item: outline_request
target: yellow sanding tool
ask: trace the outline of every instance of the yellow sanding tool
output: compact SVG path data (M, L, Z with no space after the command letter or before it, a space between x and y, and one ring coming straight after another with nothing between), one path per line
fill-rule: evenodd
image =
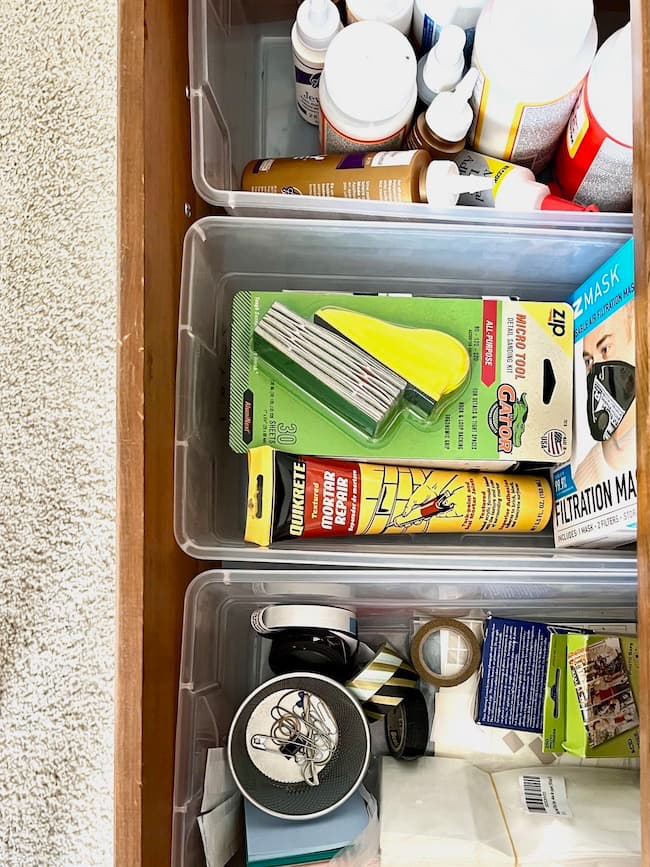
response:
M470 372L470 360L468 351L458 340L444 332L427 328L418 328L396 325L356 311L334 307L322 307L314 314L314 321L336 333L364 351L408 382L405 398L426 415L430 415L439 401L452 394L464 384Z

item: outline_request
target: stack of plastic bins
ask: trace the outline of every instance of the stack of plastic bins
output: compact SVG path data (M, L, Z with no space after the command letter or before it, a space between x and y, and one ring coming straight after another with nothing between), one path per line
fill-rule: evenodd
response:
M228 447L230 324L233 293L243 289L474 296L493 295L562 300L631 235L631 214L511 213L464 207L435 211L425 205L238 193L240 172L251 158L318 153L317 131L295 113L289 30L296 3L288 0L190 0L190 85L193 174L200 195L232 216L201 220L189 230L184 249L178 356L175 481L175 532L180 546L194 558L232 562L232 570L203 572L191 585L186 600L178 714L172 864L176 867L201 867L205 864L197 821L207 749L224 745L233 713L246 694L269 674L263 641L250 630L250 612L260 604L288 600L351 604L357 609L362 636L403 641L414 613L493 613L561 619L630 620L636 616L636 560L634 551L561 551L554 549L551 530L536 536L422 536L294 541L264 551L243 542L246 460Z

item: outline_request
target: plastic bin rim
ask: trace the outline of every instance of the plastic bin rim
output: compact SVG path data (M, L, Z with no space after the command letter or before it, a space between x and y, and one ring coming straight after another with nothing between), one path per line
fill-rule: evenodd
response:
M401 221L341 220L316 218L274 217L248 217L209 215L196 220L188 229L185 236L186 245L196 234L205 243L209 229L223 227L236 232L244 227L265 227L290 231L299 227L312 231L325 229L337 233L343 229L371 233L396 232L411 233L426 231L444 236L461 233L468 235L474 233L487 236L516 234L524 238L528 237L538 239L547 235L552 239L565 238L578 241L597 240L619 241L622 245L627 239L632 237L632 232L614 231L597 231L574 228L540 227L482 224L433 223L424 221L405 222Z

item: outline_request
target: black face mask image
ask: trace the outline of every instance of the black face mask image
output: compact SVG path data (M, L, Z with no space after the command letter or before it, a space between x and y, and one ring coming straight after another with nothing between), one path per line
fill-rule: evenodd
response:
M598 362L593 364L587 376L587 414L590 431L593 439L599 441L605 441L611 438L619 426L635 398L635 366L623 361L614 361L610 362Z

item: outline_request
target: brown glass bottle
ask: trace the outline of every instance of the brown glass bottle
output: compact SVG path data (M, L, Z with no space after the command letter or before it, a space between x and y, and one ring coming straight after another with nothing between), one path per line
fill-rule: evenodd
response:
M416 119L407 136L404 147L410 150L426 150L433 159L451 159L465 148L466 136L457 141L451 142L435 134L428 125L426 119L426 113L422 112Z

